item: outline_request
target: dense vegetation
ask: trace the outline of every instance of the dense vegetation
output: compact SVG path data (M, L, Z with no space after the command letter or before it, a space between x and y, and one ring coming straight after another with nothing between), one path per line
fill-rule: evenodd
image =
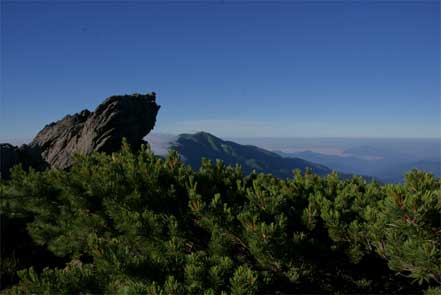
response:
M221 162L204 161L198 172L183 164L176 153L170 153L165 160L156 157L145 147L138 152L132 152L125 144L121 152L108 155L97 153L87 157L78 157L77 162L69 171L53 170L38 172L14 169L12 180L1 183L2 241L2 283L7 293L41 293L196 294L242 294L283 292L304 293L324 292L329 293L420 293L425 290L435 295L441 282L441 180L422 172L410 171L404 185L380 185L357 177L342 181L335 173L322 178L308 171L303 175L297 170L291 179L279 179L270 175L258 174L244 175L239 167L227 166Z

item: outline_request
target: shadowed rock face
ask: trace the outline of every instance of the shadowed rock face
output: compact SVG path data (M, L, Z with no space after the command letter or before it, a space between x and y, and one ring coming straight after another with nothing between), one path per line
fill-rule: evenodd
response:
M10 168L16 164L21 163L26 167L33 165L34 159L39 163L42 158L49 167L64 169L72 165L73 155L78 154L86 155L94 151L105 152L109 153L119 150L124 137L131 146L136 147L142 143L144 138L154 127L156 120L156 116L160 106L156 104L156 97L155 93L143 95L139 94L109 97L92 112L85 110L73 115L68 115L63 118L44 127L28 146L17 147L7 144L2 144L2 160L1 167L2 175L7 175ZM26 162L28 157L32 158L31 164Z
M16 165L21 164L24 169L29 169L27 168L32 167L37 170L42 170L48 167L47 163L42 157L38 148L33 148L27 145L23 145L19 147L10 144L6 143L4 144L0 144L0 167L1 177L5 179L10 179L10 169Z

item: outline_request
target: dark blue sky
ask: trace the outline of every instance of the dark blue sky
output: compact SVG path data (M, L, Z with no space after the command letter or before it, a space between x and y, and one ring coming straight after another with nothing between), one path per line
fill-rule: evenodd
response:
M207 130L221 136L255 136L294 137L298 136L379 137L440 137L440 5L438 1L402 2L269 2L170 2L166 3L62 2L8 2L2 1L2 90L0 140L19 138L32 138L45 124L86 108L93 109L106 97L115 94L156 91L161 108L155 131L173 133Z

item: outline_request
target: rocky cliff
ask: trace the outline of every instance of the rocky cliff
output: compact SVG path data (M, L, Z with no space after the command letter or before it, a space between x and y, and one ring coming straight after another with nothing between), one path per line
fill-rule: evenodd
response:
M2 144L0 151L1 171L3 176L9 175L9 169L20 162L26 167L30 166L34 167L37 162L37 169L47 166L60 169L64 169L71 166L74 154L88 154L93 151L108 152L117 151L121 146L122 138L126 138L128 143L135 147L141 144L145 136L153 129L160 106L156 104L156 93L151 93L143 95L138 94L109 97L92 112L85 110L73 115L68 115L56 122L51 123L42 129L29 145L25 145L19 148L8 144Z

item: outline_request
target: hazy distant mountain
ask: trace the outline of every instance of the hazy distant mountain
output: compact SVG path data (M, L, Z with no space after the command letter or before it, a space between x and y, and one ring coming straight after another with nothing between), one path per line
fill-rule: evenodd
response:
M362 174L366 174L376 166L378 161L362 159L356 157L350 156L345 156L331 155L308 151L293 153L289 153L277 151L278 154L284 157L298 157L304 159L308 161L316 162L329 167L332 169L348 173Z
M378 147L367 145L362 145L360 146L352 147L344 150L342 155L346 157L354 157L359 159L374 160L380 160L384 159L398 161L406 161L414 157L408 154L398 151L395 149L384 147Z
M202 157L213 161L219 159L230 165L240 164L245 174L250 174L254 169L258 172L270 173L275 176L284 178L288 177L292 177L292 170L297 169L304 171L308 166L315 174L322 175L326 175L332 172L328 167L298 158L285 158L275 153L250 145L243 145L230 141L225 141L211 134L204 132L192 134L185 134L179 135L176 141L172 144L172 148L178 151L184 158L186 162L196 169L200 167Z
M414 168L432 173L437 177L441 177L441 160L436 158L415 161L413 158L409 157L406 158L404 154L395 153L389 151L372 148L365 146L345 150L344 155L328 155L309 151L293 153L276 152L284 157L299 157L309 161L319 163L337 171L341 171L345 173L361 175L370 175L378 179L383 182L390 183L402 182L404 179L404 174Z
M389 167L382 172L382 179L386 182L402 182L404 179L404 174L408 172L413 169L416 169L432 173L435 177L441 177L441 161L437 159L422 160L414 162L404 163L400 163Z
M344 154L356 156L360 157L364 157L368 156L373 157L382 157L389 152L389 151L375 147L374 147L367 145L363 145L361 146L353 147L349 148L344 151Z

